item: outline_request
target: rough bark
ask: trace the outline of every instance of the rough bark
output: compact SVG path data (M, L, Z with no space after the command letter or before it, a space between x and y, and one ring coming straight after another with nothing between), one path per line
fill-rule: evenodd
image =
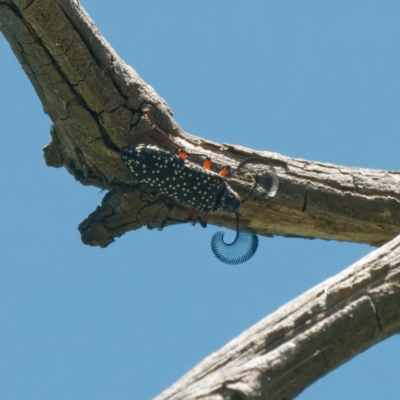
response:
M356 355L382 340L400 331L400 237L397 238L367 256L334 277L327 280L288 303L243 333L217 352L209 356L170 388L154 399L158 400L285 400L292 399L313 382Z
M76 0L0 0L0 28L31 82L52 122L50 143L44 147L44 157L49 166L64 167L82 184L96 186L109 191L98 208L79 227L84 243L104 247L126 232L146 226L151 228L186 220L188 207L162 195L146 195L121 161L119 151L128 144L150 143L171 151L171 145L148 128L154 123L190 152L192 161L199 162L204 154L211 157L215 171L228 164L234 167L241 161L252 156L262 157L275 167L281 179L277 197L263 202L248 201L240 209L242 227L261 235L277 235L328 239L382 245L400 233L400 177L398 172L353 168L289 158L278 154L211 142L187 133L172 119L172 114L166 102L129 67L117 55ZM375 264L362 261L338 278L337 285L330 281L307 293L268 318L207 360L180 383L158 399L198 398L202 392L209 399L291 398L310 383L358 352L397 331L398 315L393 307L381 308L390 296L398 306L396 272L398 238L379 251ZM211 212L208 223L232 228L236 225L234 215ZM227 178L230 185L242 196L249 190L251 182L231 175Z
M100 207L80 225L82 240L87 244L105 247L124 232L144 226L159 227L166 218L168 224L186 220L188 207L161 196L141 196L140 188L120 160L119 149L131 143L154 143L171 151L170 145L151 131L148 125L155 124L172 136L189 152L210 155L216 171L226 164L234 166L247 157L256 155L264 158L277 168L280 178L280 188L277 196L267 203L247 202L240 209L242 227L262 235L279 235L329 239L381 245L400 233L400 175L396 172L350 168L290 158L273 153L256 151L236 146L214 143L185 133L171 117L172 113L163 99L117 56L76 0L9 1L0 2L0 28L35 88L46 112L53 122L50 142L43 150L48 166L65 167L80 183L110 190ZM209 223L234 228L236 219L230 214L212 213L209 217ZM227 180L242 197L251 184L231 176Z

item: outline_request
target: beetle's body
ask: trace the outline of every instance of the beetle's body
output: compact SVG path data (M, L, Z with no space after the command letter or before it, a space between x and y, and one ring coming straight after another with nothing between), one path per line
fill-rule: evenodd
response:
M239 215L237 211L242 203L238 194L232 190L223 177L228 173L230 167L226 167L218 174L210 170L211 163L209 158L205 159L203 168L196 164L187 160L185 151L157 126L151 124L150 129L156 131L167 141L175 146L179 152L179 156L151 145L131 145L123 148L120 153L122 160L135 178L148 189L155 190L192 207L187 219L195 225L196 219L194 219L196 210L203 213L203 218L199 221L204 228L207 224L207 214L212 211L231 213L236 213L236 236L233 242L229 244L225 243L221 231L214 234L211 244L212 250L216 257L221 261L228 264L240 264L250 259L256 252L258 245L258 238L256 234L240 232L239 227ZM274 196L278 188L278 179L272 167L262 159L252 158L240 163L238 170L242 175L252 172L252 165L258 166L259 172L253 175L254 185L243 201L244 202L253 194L257 195L257 188L263 189L263 197ZM265 180L265 173L270 177Z
M223 178L223 177L214 172L203 168L174 154L150 145L131 145L122 149L121 154L122 160L135 178L149 189L154 189L166 195L190 206L204 213L215 211L233 213L237 211L240 206L241 202L237 193L233 191Z

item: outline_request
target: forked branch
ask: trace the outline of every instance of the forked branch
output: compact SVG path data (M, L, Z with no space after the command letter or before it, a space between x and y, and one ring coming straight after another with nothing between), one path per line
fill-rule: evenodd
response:
M274 166L280 177L279 193L272 201L261 203L249 201L240 209L242 227L261 235L275 235L330 239L379 245L388 241L400 233L400 175L396 172L351 168L290 158L264 151L256 151L226 144L221 145L185 133L173 119L166 103L151 87L142 81L135 71L123 62L101 35L77 0L3 0L0 4L0 28L28 76L53 124L51 131L52 141L43 149L47 164L56 167L64 166L81 184L97 186L111 191L102 204L80 227L84 243L105 247L124 232L143 226L158 227L165 219L185 221L188 211L186 206L161 196L153 198L132 193L141 189L121 161L119 152L125 145L138 143L153 144L170 151L170 144L149 130L151 124L160 127L191 153L208 154L217 171L224 165L236 166L247 157L261 157ZM209 223L234 229L236 216L222 213L211 213ZM251 183L227 177L229 183L242 197L247 193Z
M166 102L130 68L117 55L76 0L0 0L0 28L34 87L46 112L52 120L51 141L43 150L48 166L66 168L80 183L108 190L101 205L80 226L83 243L105 247L126 232L143 226L158 227L165 221L185 221L189 207L161 195L153 196L146 195L121 161L120 150L129 144L153 144L170 151L170 143L154 134L149 126L154 125L162 129L191 154L208 155L217 171L224 165L236 166L247 157L261 157L274 166L279 176L280 184L278 194L268 202L247 201L240 209L242 227L261 235L277 235L328 239L382 245L400 234L400 176L398 172L351 168L290 158L265 151L257 151L231 145L214 143L188 134L171 118L172 114ZM397 238L335 278L327 281L280 309L202 363L158 399L275 399L292 398L312 382L366 348L398 331L399 290L399 239ZM235 215L211 212L208 222L234 229ZM243 199L253 182L227 177L229 184Z

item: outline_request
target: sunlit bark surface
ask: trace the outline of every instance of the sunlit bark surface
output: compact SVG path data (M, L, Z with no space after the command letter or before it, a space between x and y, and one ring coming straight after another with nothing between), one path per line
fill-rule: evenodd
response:
M122 61L101 35L77 0L2 0L0 4L0 29L30 80L52 123L50 131L51 139L43 150L47 166L64 167L82 184L95 186L107 190L101 205L79 226L83 242L90 245L105 247L126 232L146 226L152 228L187 221L188 207L162 195L148 195L133 178L121 160L119 152L126 145L139 143L154 144L169 151L175 151L169 142L150 129L151 124L159 127L191 154L191 161L200 163L205 155L210 156L215 172L229 164L233 171L240 161L253 156L262 157L275 167L280 179L279 191L275 197L267 201L247 201L240 209L242 228L266 236L276 235L326 239L382 245L400 234L400 177L398 172L354 168L289 158L279 154L211 142L187 133L174 121L167 103L128 66ZM397 331L397 315L392 307L383 310L382 305L388 297L398 306L395 264L397 264L397 239L344 273L335 286L332 280L310 291L261 322L195 369L167 394L158 399L198 398L204 392L207 399L276 399L291 398L314 380L369 346ZM251 180L231 174L225 179L243 199L252 184ZM234 229L235 218L233 214L209 213L209 223Z

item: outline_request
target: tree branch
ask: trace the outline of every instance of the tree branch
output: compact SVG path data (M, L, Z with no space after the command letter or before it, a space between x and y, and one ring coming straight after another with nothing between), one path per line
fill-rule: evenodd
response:
M188 207L161 196L155 199L132 194L124 195L120 192L141 190L119 158L119 150L126 145L136 143L154 143L170 151L170 145L151 131L148 125L156 124L192 153L210 155L216 170L227 164L234 166L247 157L259 155L276 167L280 176L279 194L272 201L260 203L248 201L240 209L242 227L265 236L275 235L330 239L380 245L400 234L400 175L395 172L350 168L290 158L273 153L255 151L237 146L217 144L185 133L171 117L172 113L163 99L117 56L76 0L9 1L0 2L0 28L28 76L53 123L51 131L52 141L43 149L47 164L56 167L64 166L80 183L110 190L112 194L105 198L102 206L79 226L84 243L104 247L128 230L140 228L143 224L149 227L159 227L164 220L168 220L167 225L186 220ZM236 219L230 214L212 213L208 219L211 224L234 228ZM227 180L242 197L252 184L232 177Z
M151 228L186 220L188 207L162 195L148 196L130 174L120 158L119 151L128 144L150 143L171 151L171 145L148 128L154 123L190 152L193 160L199 162L204 153L210 157L216 170L227 164L236 167L240 161L253 156L262 157L277 169L280 179L279 193L272 200L259 203L249 200L240 209L242 227L262 235L275 235L330 239L382 245L400 233L400 177L398 172L351 168L290 158L273 153L211 142L188 134L172 119L172 113L164 100L118 57L76 0L2 0L0 4L0 28L29 78L52 122L51 141L44 149L45 162L52 167L64 167L81 183L109 190L99 207L79 226L84 243L104 247L126 232L146 225ZM397 238L333 279L329 280L290 303L208 358L158 399L275 399L292 398L312 382L366 348L398 331L399 292L398 288L399 242ZM209 223L231 228L235 227L235 216L228 214L210 213ZM253 183L233 176L227 178L230 185L243 197Z
M334 277L327 280L288 303L240 335L217 352L208 357L167 390L155 398L155 400L251 400L273 400L292 399L313 382L369 347L400 331L400 236L370 254Z

